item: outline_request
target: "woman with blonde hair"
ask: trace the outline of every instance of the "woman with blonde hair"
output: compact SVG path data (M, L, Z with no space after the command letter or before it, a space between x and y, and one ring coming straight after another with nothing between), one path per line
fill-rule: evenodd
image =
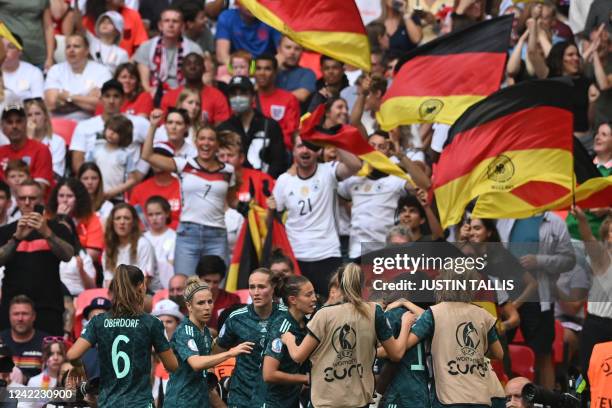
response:
M251 353L254 343L250 342L243 342L223 353L211 355L212 345L212 336L206 324L210 319L213 307L212 293L209 287L201 282L197 276L192 276L187 280L184 295L183 295L190 315L184 318L175 331L171 341L172 348L179 362L179 366L176 372L171 375L164 401L164 407L170 408L191 406L208 407L209 403L207 382L202 380L207 378L207 370L233 357Z
M379 341L391 360L399 361L403 356L413 318L412 314L405 313L402 317L401 329L398 337L394 339L392 330L381 307L373 302L365 302L362 297L362 273L358 264L350 263L338 274L339 287L345 302L325 307L318 311L307 325L308 333L298 347L296 343L295 335L290 332L284 333L281 338L293 360L299 364L309 358L312 366L310 371L311 401L315 407L366 407L371 403L374 392L374 377L372 369L376 353L376 346Z
M100 364L100 391L97 402L100 407L124 407L128 406L139 407L152 406L153 402L150 382L151 362L151 351L153 347L167 371L174 372L178 366L177 360L164 333L164 327L162 321L144 312L145 288L145 274L136 266L122 264L117 267L109 289L112 305L110 311L97 315L91 320L66 356L74 367L68 376L79 381L84 379L84 372L80 358L92 347L97 347Z
M60 136L53 132L50 115L42 97L34 98L25 99L24 102L27 119L27 136L31 139L36 140L48 146L52 156L53 171L57 177L63 177L66 169L66 141Z

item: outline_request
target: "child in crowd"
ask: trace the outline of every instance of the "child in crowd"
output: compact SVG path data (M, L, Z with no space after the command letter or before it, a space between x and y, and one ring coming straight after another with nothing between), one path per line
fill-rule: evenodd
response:
M95 28L96 36L88 32L88 39L90 43L90 54L93 60L106 66L112 73L121 64L128 62L129 58L128 54L124 49L117 46L121 40L123 35L124 21L122 15L115 11L107 11L101 15L97 20Z
M104 187L104 194L107 199L118 202L123 201L123 194L130 189L137 183L136 173L136 153L127 147L132 143L133 125L129 119L121 115L116 115L107 120L103 131L103 135L105 142L96 146L89 161L95 162L101 170Z
M156 257L159 276L161 283L164 288L168 288L169 280L174 274L174 257L176 237L176 232L169 227L171 220L171 208L169 202L164 198L160 196L152 196L147 201L145 207L145 215L148 226L148 230L144 235L151 243L154 248Z
M9 185L11 194L11 200L7 210L7 224L19 219L21 215L17 206L17 187L26 180L30 178L30 171L28 165L22 160L18 159L8 161L5 171L5 182Z

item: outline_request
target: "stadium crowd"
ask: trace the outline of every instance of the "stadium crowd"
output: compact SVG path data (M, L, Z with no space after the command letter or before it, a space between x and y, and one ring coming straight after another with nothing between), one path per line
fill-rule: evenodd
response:
M612 407L612 382L601 371L612 354L612 196L608 207L545 212L526 219L473 219L468 206L461 224L443 229L437 209L455 203L432 201L432 177L450 127L440 123L407 125L383 132L376 117L401 55L441 36L497 16L514 15L503 87L534 79L566 77L574 82L571 95L574 133L603 177L612 175L612 1L606 0L356 0L370 44L371 73L309 50L255 18L238 0L0 0L0 19L17 42L0 38L0 122L0 362L0 372L10 390L25 386L47 389L99 380L99 391L84 396L91 406L246 407L531 407L522 390L526 383L579 396L584 407ZM377 297L368 290L360 262L364 242L453 244L467 255L489 255L486 271L439 275L449 280L517 278L514 290L496 290L488 308L475 305L473 291L436 289L432 302L419 302L392 292ZM323 103L326 110L317 131L334 136L345 124L356 127L369 144L403 169L413 181L365 168L357 154L301 140L300 117ZM252 206L262 207L269 218L281 216L289 246L275 249L264 264L250 272L243 287L226 287L231 267L247 255L243 243ZM446 367L456 356L458 342L465 362ZM512 250L512 243L529 243L531 251ZM19 407L44 407L44 402L19 402ZM583 392L580 381L591 382Z

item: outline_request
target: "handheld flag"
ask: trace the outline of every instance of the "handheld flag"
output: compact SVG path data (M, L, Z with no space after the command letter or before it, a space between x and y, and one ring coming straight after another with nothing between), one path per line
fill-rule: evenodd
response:
M303 46L369 72L371 68L370 63L370 48L368 38L358 8L353 0L334 1L326 0L241 0L240 3L250 11L255 17L286 35Z
M303 141L318 144L328 144L347 151L357 156L372 167L384 173L402 178L408 180L412 185L416 187L411 177L407 174L397 165L381 152L375 150L362 136L358 129L349 125L343 125L336 134L330 135L317 130L317 125L321 122L324 115L325 105L319 105L313 113L306 119L302 123L302 127L300 131L300 136Z
M470 106L499 89L503 78L513 16L503 16L474 25L431 41L409 53L398 62L396 74L390 87L384 95L380 110L377 114L377 120L383 130L390 130L398 126L416 123L441 123L452 124Z
M8 29L4 23L0 21L0 37L1 37L6 39L18 49L20 50L24 49L22 47L13 35L11 31Z
M573 164L572 149L573 116L566 96L571 89L568 83L556 80L539 80L525 82L499 91L468 109L449 131L449 137L435 170L433 186L443 228L460 222L465 207L473 198L478 198L472 216L479 218L524 218L554 207L555 201L571 192L573 181Z

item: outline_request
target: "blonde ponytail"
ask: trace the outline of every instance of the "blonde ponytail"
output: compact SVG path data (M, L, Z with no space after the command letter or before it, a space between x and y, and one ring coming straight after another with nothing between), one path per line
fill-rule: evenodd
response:
M356 308L357 312L367 318L368 315L368 309L362 297L362 284L361 269L356 263L348 263L340 272L338 277L339 287L343 294L345 301L350 303Z

